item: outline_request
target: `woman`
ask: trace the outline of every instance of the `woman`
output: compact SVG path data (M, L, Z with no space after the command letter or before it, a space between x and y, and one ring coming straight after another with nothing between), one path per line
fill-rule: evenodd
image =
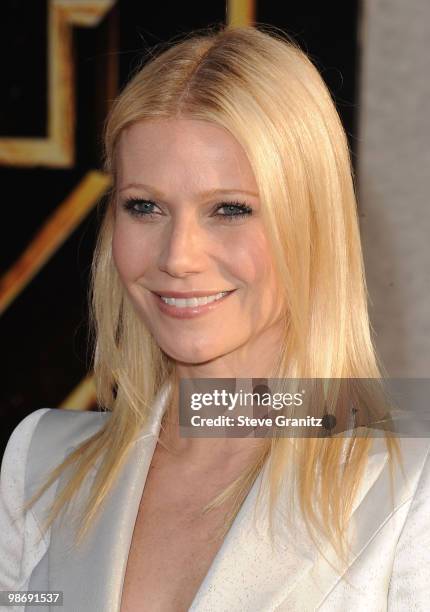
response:
M92 275L92 310L96 341L94 369L98 399L107 412L85 413L40 409L19 423L9 442L3 462L1 525L3 553L0 577L2 589L63 591L65 610L159 611L388 610L425 609L430 598L428 509L430 488L427 439L401 440L401 450L406 480L400 479L395 440L388 435L372 439L368 428L350 429L348 437L266 437L182 438L178 431L180 379L376 379L381 377L370 336L355 198L346 138L329 93L313 64L290 40L255 28L228 28L192 36L159 54L136 73L114 104L105 129L106 170L113 175L113 187L100 231ZM339 422L349 423L344 404L330 382L326 399ZM323 415L322 401L313 406Z

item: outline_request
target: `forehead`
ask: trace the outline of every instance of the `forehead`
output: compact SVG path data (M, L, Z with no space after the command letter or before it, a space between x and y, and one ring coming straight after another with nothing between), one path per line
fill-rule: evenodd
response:
M226 129L213 123L191 119L173 119L147 120L135 123L124 130L119 139L117 155L118 182L122 185L132 182L149 181L177 184L196 184L211 188L227 183L236 189L244 188L256 190L254 175L245 152L239 143Z

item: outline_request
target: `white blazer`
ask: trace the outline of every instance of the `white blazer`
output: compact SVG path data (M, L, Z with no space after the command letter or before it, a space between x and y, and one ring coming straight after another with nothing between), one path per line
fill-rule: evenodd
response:
M353 542L353 558L343 578L318 552L307 537L300 519L295 527L281 530L274 549L263 520L254 527L253 514L254 502L266 468L259 474L190 606L192 612L382 612L428 611L430 607L430 442L427 438L401 438L407 482L395 473L394 511L391 503L387 455L383 438L375 438L365 477L355 504L350 528ZM40 525L61 481L54 484L29 512L20 511L24 500L36 490L49 470L82 441L100 428L110 414L52 409L39 409L27 416L15 429L8 443L2 464L0 508L0 590L58 590L64 592L63 612L119 612L122 588L134 526L143 489L166 405L165 386L157 397L151 419L137 440L88 538L79 549L73 549L73 531L70 521L57 521L42 539ZM80 494L84 497L97 471L96 464ZM31 607L18 606L4 609L27 610ZM49 608L37 607L38 612Z

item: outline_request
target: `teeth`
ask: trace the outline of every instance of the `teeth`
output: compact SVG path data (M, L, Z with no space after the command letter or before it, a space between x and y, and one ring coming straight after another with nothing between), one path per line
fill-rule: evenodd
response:
M205 305L220 299L228 293L228 291L224 291L214 295L206 296L198 298L194 298L180 299L160 296L163 302L170 305L174 306L178 308L192 307L196 307L201 305Z

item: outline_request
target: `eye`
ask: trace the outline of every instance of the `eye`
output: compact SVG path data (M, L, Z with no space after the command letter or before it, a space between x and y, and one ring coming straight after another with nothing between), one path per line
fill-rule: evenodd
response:
M130 198L123 202L123 208L132 215L140 217L146 216L147 217L152 217L155 215L160 213L155 211L153 207L159 208L154 202L150 200L146 200L138 198Z
M152 219L163 214L157 204L153 201L139 198L129 198L121 204L125 210L130 214L137 217L146 217ZM220 219L222 218L231 221L236 221L252 214L253 210L250 206L242 202L223 202L217 206L214 216Z
M246 216L252 215L253 209L248 205L244 203L238 202L224 202L216 208L216 216L225 218L229 221L235 221L243 218ZM219 214L222 209L223 213Z

